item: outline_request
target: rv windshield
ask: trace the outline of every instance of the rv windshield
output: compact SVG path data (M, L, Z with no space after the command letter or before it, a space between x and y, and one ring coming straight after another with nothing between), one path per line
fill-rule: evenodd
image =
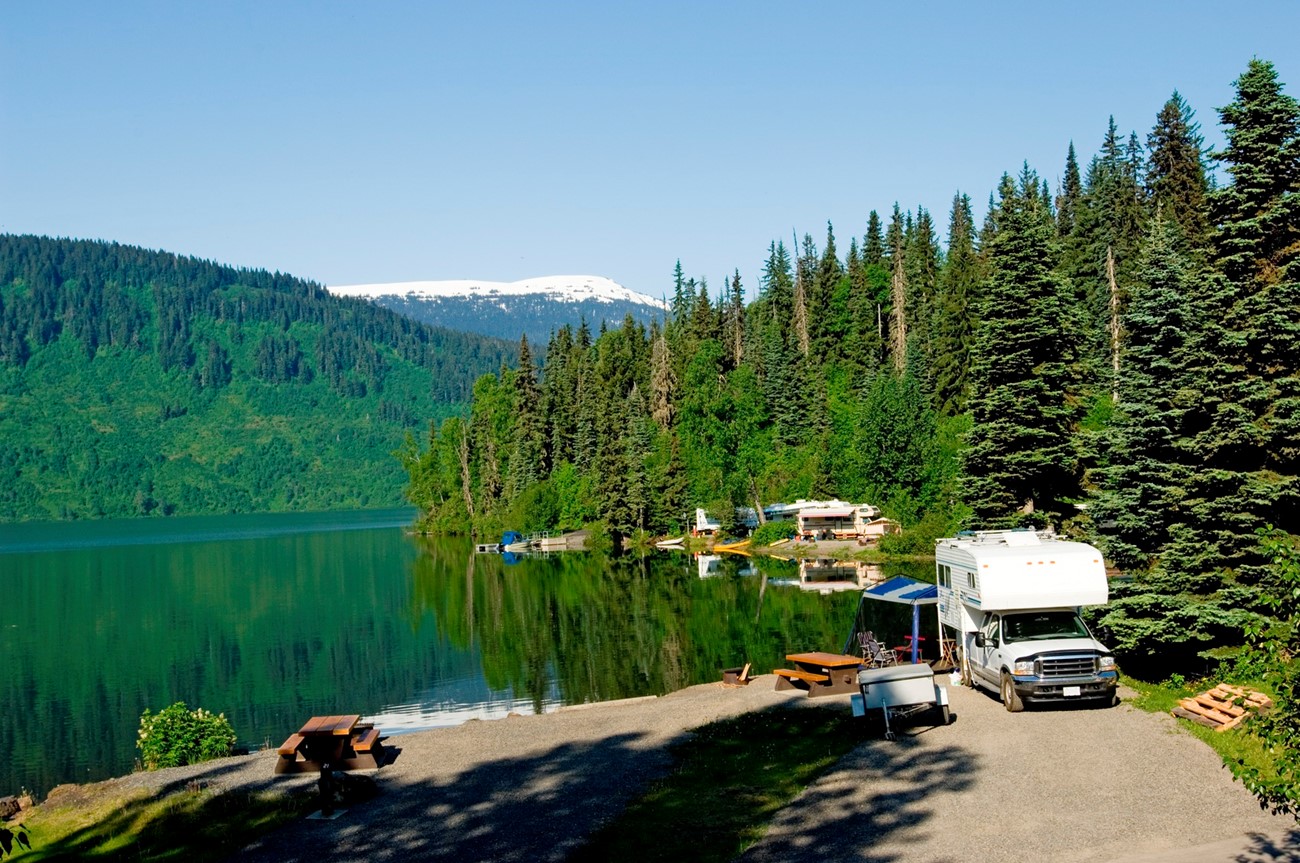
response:
M1003 616L1003 641L1008 642L1043 640L1065 638L1089 637L1089 633L1077 614L1071 611L1044 611Z

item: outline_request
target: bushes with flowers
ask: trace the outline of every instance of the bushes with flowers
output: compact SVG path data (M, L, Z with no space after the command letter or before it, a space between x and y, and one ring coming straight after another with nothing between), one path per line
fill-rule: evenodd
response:
M178 702L154 714L147 709L141 715L138 744L144 768L150 770L196 763L230 755L236 741L236 736L232 726L223 714L214 714L201 708L191 711L184 702Z

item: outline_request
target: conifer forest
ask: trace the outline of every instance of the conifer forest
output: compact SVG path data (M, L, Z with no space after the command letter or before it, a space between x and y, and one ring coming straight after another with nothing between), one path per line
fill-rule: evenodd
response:
M929 553L935 538L962 529L1034 526L1097 543L1125 577L1113 580L1112 600L1093 623L1127 669L1200 672L1235 654L1266 622L1280 582L1261 531L1300 532L1300 110L1269 62L1253 59L1235 84L1235 98L1217 111L1225 145L1207 149L1195 110L1175 91L1143 134L1101 122L1094 156L1062 141L1063 164L1043 175L1027 163L1001 177L978 225L968 193L957 191L944 223L925 209L870 211L860 237L826 231L770 240L759 284L743 284L738 271L712 284L677 267L668 284L672 308L661 323L591 331L585 324L556 330L544 346L520 342L517 365L477 379L469 417L451 416L399 451L424 528L444 532L563 529L599 524L613 536L680 535L696 506L733 525L736 508L804 498L837 498L878 505L905 528L890 550Z

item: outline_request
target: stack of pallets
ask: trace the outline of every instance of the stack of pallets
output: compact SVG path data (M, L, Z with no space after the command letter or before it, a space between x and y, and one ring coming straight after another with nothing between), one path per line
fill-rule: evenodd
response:
M1262 693L1242 687L1220 684L1192 698L1182 699L1171 712L1175 716L1187 719L1220 732L1236 727L1247 718L1253 710L1271 707L1273 702Z

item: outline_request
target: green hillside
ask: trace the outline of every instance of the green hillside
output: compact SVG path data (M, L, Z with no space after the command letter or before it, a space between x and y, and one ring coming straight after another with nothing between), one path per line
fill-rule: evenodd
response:
M391 456L408 429L464 410L475 378L514 357L514 346L498 340L428 327L362 301L332 297L319 285L277 273L226 267L206 261L110 243L0 234L0 520L320 509L401 504L404 472Z

